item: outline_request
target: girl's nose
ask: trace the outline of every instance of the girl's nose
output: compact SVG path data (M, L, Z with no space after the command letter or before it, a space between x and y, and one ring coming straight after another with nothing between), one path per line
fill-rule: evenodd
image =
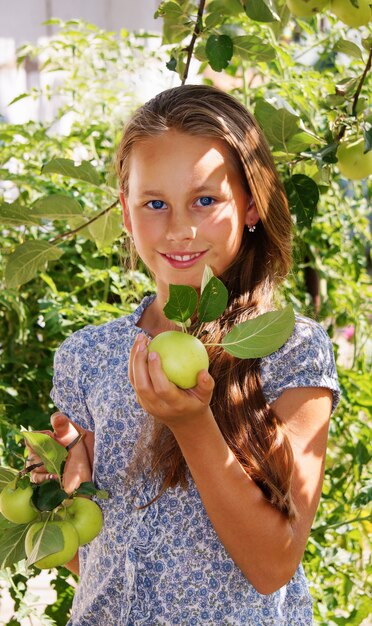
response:
M180 241L191 240L195 238L197 228L195 224L193 223L191 218L183 213L182 215L174 215L170 217L167 227L166 238L171 241Z

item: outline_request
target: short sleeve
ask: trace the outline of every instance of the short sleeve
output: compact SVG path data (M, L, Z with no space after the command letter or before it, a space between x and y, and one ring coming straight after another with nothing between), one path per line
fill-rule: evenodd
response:
M85 331L88 327L78 331L65 340L57 350L54 359L54 365L53 386L50 395L56 407L78 425L90 431L94 431L94 421L89 411L86 401L84 378L85 363L89 357L87 353L87 342L85 338Z
M332 412L336 409L340 398L340 392L332 343L328 335L320 324L308 318L297 316L293 333L286 343L277 351L261 360L261 378L263 392L268 403L274 402L286 389L301 387L324 387L330 389L333 395Z

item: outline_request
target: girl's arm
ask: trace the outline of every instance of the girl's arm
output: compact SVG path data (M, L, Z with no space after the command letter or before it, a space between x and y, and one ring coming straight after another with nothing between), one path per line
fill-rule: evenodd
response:
M266 500L261 490L246 473L225 441L210 409L209 404L213 389L213 381L206 371L199 374L197 387L187 392L180 390L167 380L161 368L160 359L153 352L148 359L145 341L140 335L132 352L129 368L129 375L142 406L152 415L171 429L179 444L199 492L208 515L221 541L232 558L257 591L263 594L272 593L288 582L295 572L302 558L319 500L323 475L329 419L331 411L331 392L324 388L298 388L285 391L273 405L273 409L287 425L295 461L295 468L292 493L299 512L299 519L292 524Z
M318 505L321 492L331 403L331 392L322 388L304 388L285 391L273 406L277 414L286 422L294 456L295 466L292 493L298 512L298 520L292 524L266 500L261 490L248 476L226 443L212 415L203 417L189 429L181 421L172 430L179 444L211 521L221 541L235 562L258 591L263 594L272 593L288 582L295 572L302 558Z

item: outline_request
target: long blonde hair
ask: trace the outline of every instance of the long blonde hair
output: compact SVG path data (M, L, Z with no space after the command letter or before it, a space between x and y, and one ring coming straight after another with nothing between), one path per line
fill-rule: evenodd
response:
M164 91L136 111L126 127L117 152L116 167L121 189L127 197L131 150L137 143L172 129L195 136L219 138L227 145L233 162L240 173L242 183L253 198L260 218L255 233L244 232L241 247L235 260L220 278L225 284L229 293L228 305L223 316L205 326L207 343L218 343L233 325L273 308L274 290L287 274L291 264L291 243L292 223L284 190L276 171L271 153L264 137L254 118L235 98L213 87L201 85L185 85ZM291 495L291 482L293 471L293 453L284 426L267 403L261 388L259 360L238 360L217 347L208 347L210 359L210 372L216 383L211 404L212 411L224 437L245 470L261 489L269 501L290 519L295 517L295 508ZM163 425L155 424L150 448L151 464L154 473L161 475L163 482L160 494L166 489L178 485L187 486L187 466L172 432Z

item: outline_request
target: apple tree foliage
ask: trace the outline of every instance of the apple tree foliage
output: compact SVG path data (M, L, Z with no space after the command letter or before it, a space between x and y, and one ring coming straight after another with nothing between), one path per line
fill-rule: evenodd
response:
M370 430L368 423L372 401L368 366L371 360L368 300L369 211L372 179L350 180L340 173L337 154L340 141L362 136L366 155L372 146L371 74L372 40L371 22L356 26L337 21L343 10L340 0L332 0L331 4L293 0L287 5L283 0L174 0L160 3L157 13L163 37L152 34L109 33L78 20L53 21L58 33L40 46L24 45L19 51L19 63L38 58L40 85L17 97L46 110L46 121L20 124L0 123L0 196L1 243L0 338L0 423L2 464L21 468L25 459L13 436L21 427L46 428L53 407L49 399L53 352L66 336L88 323L97 324L130 312L144 295L153 291L153 283L141 265L131 270L128 247L123 235L112 159L124 120L147 96L142 85L156 74L163 87L201 80L222 87L237 96L255 115L268 140L286 189L295 225L294 268L280 297L301 312L319 319L334 340L343 398L332 420L322 501L307 547L304 564L314 598L315 623L322 626L357 625L367 619L371 601L368 595L368 535L371 529L371 484L367 470L370 457ZM1 570L0 578L9 588L15 603L12 626L19 624L22 616L40 613L28 591L25 570L19 565ZM58 601L45 609L44 624L64 625L74 592L62 567L53 579ZM359 5L356 0L341 0L346 7Z

